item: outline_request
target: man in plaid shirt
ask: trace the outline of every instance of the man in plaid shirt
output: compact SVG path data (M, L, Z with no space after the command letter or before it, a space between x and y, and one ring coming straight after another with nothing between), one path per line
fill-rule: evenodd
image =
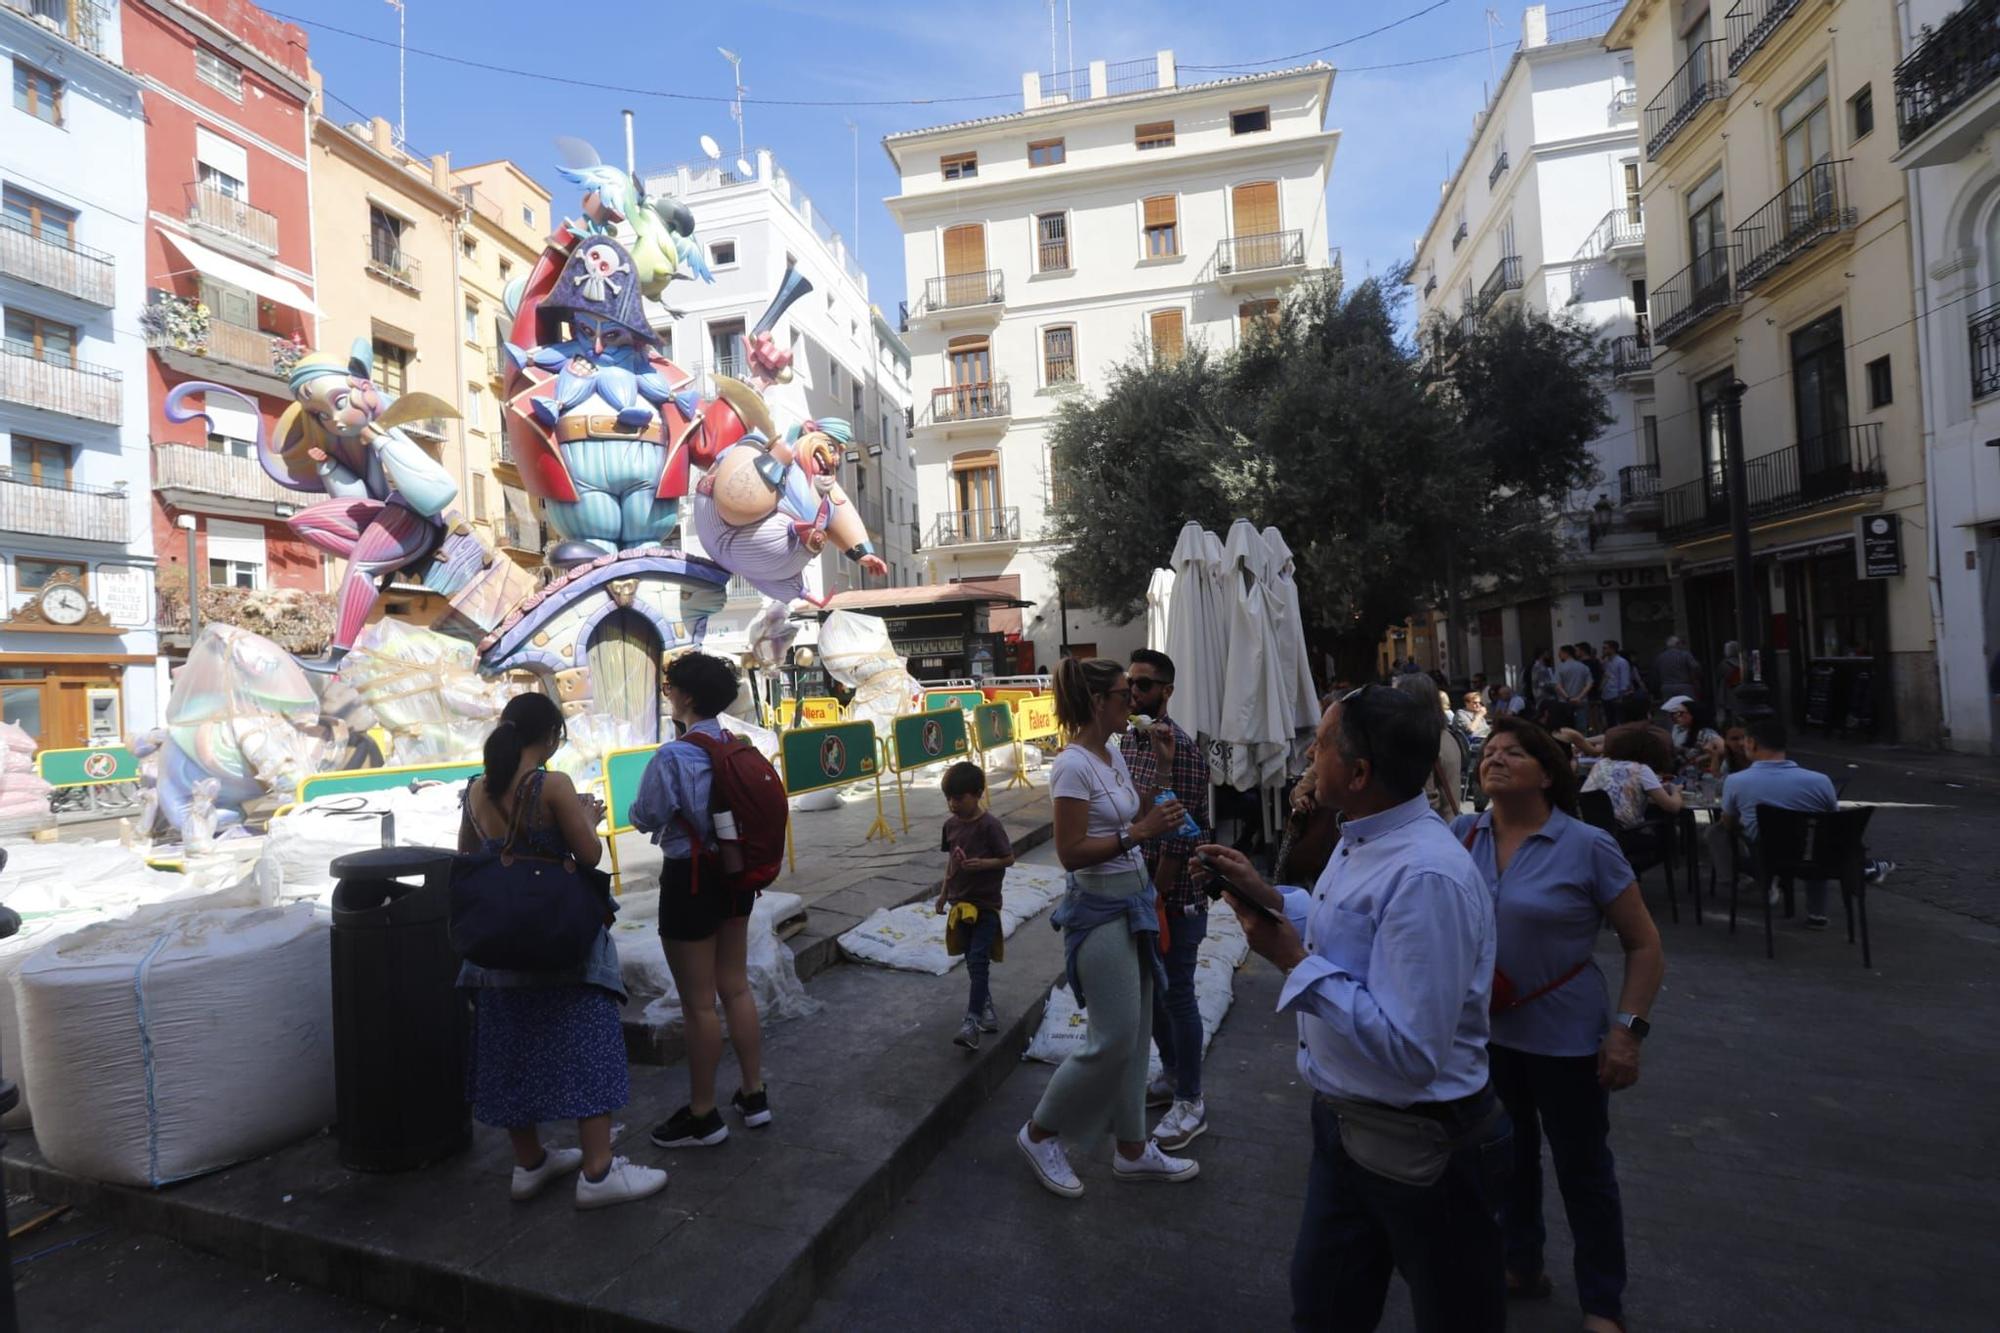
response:
M1154 994L1153 1038L1162 1059L1162 1074L1147 1086L1148 1106L1169 1108L1152 1133L1163 1151L1184 1148L1207 1129L1201 1091L1202 1027L1194 984L1198 950L1207 929L1207 899L1189 880L1189 859L1198 843L1209 836L1207 767L1193 738L1168 718L1168 704L1174 690L1174 663L1165 653L1140 648L1131 654L1127 675L1133 713L1154 719L1154 736L1128 729L1118 741L1135 786L1149 805L1158 789L1171 788L1201 830L1199 838L1168 834L1140 846L1164 906L1168 989ZM1165 780L1160 776L1159 732L1171 734L1171 755Z

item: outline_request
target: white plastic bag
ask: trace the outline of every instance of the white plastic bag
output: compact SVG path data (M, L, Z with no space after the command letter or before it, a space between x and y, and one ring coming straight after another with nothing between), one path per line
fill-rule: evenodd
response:
M963 961L947 951L945 937L946 917L936 912L933 898L929 898L894 908L880 909L838 938L842 952L859 961L895 969L943 975ZM1042 913L1063 892L1066 875L1056 867L1018 865L1007 870L1003 889L1002 936L1009 939L1023 923Z

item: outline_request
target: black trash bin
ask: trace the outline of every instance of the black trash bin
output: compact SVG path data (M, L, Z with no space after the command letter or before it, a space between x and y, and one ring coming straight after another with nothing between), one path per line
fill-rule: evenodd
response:
M449 941L449 885L454 853L438 848L394 847L351 852L332 861L331 872L338 880L332 900L331 958L338 1143L342 1164L363 1171L412 1170L463 1150L470 1143L470 1113L465 1097L465 1059L469 1006L455 986L460 962Z

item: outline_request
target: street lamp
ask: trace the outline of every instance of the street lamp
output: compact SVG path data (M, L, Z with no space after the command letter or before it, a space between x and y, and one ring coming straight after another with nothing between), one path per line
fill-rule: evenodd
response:
M190 654L200 626L199 589L196 570L197 519L194 514L184 513L176 516L176 525L186 532L186 557L189 612L189 646Z

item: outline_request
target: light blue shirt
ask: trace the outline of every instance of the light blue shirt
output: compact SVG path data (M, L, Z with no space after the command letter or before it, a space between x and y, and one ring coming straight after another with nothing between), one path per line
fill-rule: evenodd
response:
M1756 805L1765 804L1789 810L1808 812L1838 810L1839 802L1831 780L1823 773L1802 768L1791 760L1756 760L1748 768L1728 776L1724 783L1721 808L1724 815L1733 817L1740 823L1745 839L1754 843L1757 837Z
M1620 698L1633 689L1632 668L1629 661L1620 653L1608 659L1604 662L1604 674L1600 689L1601 697L1606 700Z
M1344 824L1339 845L1311 893L1284 887L1285 911L1304 941L1309 955L1291 971L1280 993L1278 1009L1297 1013L1300 1038L1299 1071L1317 1092L1396 1105L1457 1100L1487 1087L1488 1008L1496 948L1493 898L1465 850L1420 795L1392 809Z
M714 846L710 813L712 766L707 754L690 742L677 740L662 745L646 768L630 811L631 826L649 834L666 859L691 860L693 852L685 823L692 823L706 850ZM687 730L721 738L725 734L717 720L707 719L692 724Z
M1491 812L1461 816L1452 827L1495 894L1498 967L1513 982L1517 996L1526 996L1557 980L1583 961L1584 971L1532 1000L1491 1017L1491 1044L1546 1057L1595 1055L1607 1030L1609 1006L1606 982L1591 953L1604 920L1604 908L1637 880L1612 834L1552 809L1546 823L1521 843L1504 874L1498 870Z

